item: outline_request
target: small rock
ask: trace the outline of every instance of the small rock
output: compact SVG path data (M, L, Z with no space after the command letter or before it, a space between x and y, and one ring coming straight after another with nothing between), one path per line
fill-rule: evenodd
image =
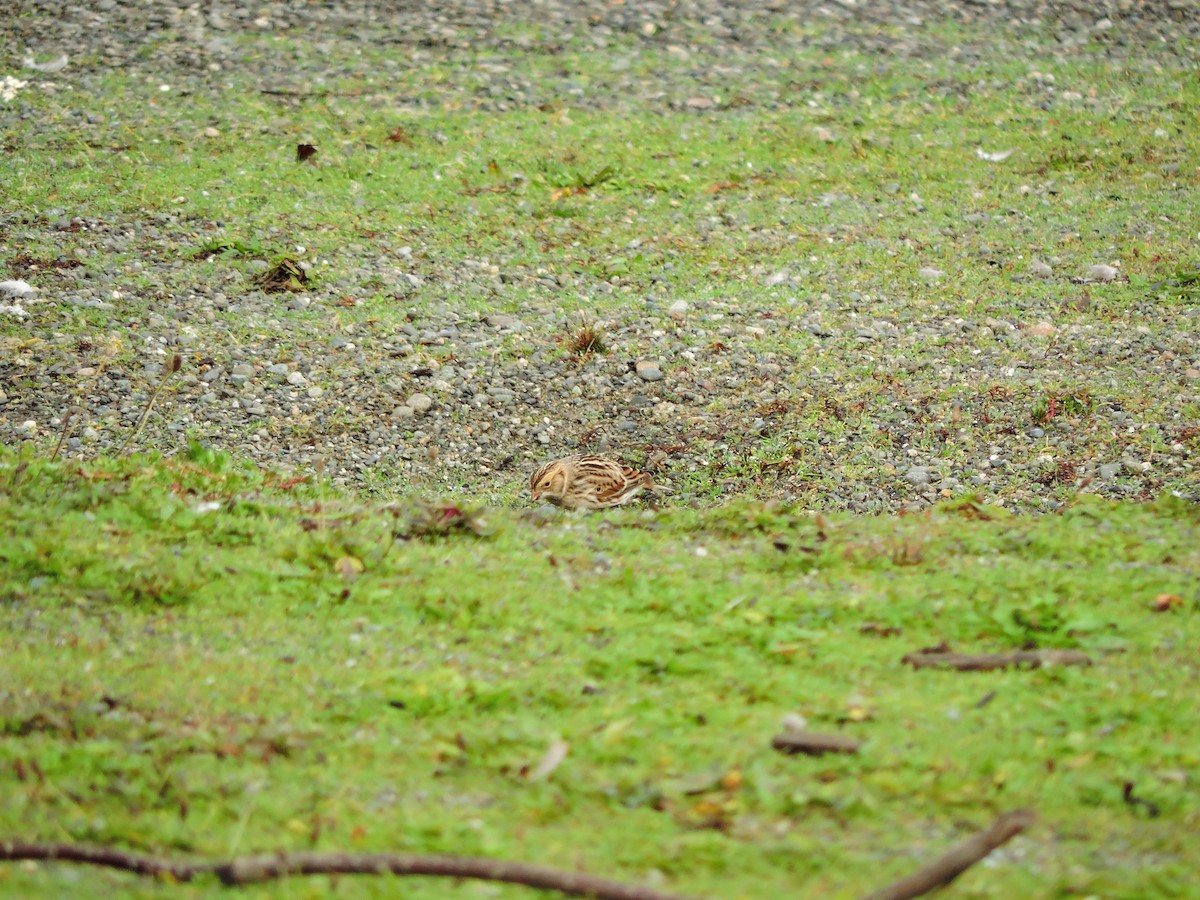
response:
M915 486L923 486L931 483L931 476L927 467L911 467L905 474L904 478Z
M307 380L305 376L298 370L287 375L286 381L293 386L299 386L305 384Z
M919 268L918 275L925 280L937 280L945 275L944 271L928 266Z
M1115 480L1120 474L1123 466L1119 463L1113 463L1109 464L1104 464L1099 467L1099 475L1101 479L1108 481Z
M1025 329L1025 334L1032 337L1049 337L1055 334L1057 330L1053 324L1045 320L1041 320Z
M664 376L658 364L650 361L641 360L636 363L636 373L644 381L652 382L662 380Z
M1044 278L1052 276L1053 270L1049 265L1037 259L1033 259L1030 264L1030 272L1036 276Z
M287 375L289 370L288 365L281 363L274 364L267 368L267 373L275 375Z
M413 418L415 414L413 409L408 406L399 406L393 412L393 417L399 419L406 419Z
M429 411L433 404L432 398L423 393L415 393L408 398L408 406L417 414L423 414Z
M35 289L25 281L21 280L12 280L8 281L0 281L0 298L14 299L18 299L30 296L34 293Z
M1115 280L1120 273L1118 269L1112 266L1103 264L1098 264L1090 267L1085 274L1085 279L1089 281L1106 282L1111 282Z
M681 317L687 312L689 305L687 301L682 299L678 299L672 303L668 310L669 314L673 317Z
M515 316L506 314L492 314L485 317L485 322L491 327L499 329L502 328L520 328L522 325L521 321Z

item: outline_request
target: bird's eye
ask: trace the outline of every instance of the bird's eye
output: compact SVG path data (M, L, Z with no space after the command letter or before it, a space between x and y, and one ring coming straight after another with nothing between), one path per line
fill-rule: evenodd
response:
M547 478L541 481L538 488L549 488L551 485L551 479Z

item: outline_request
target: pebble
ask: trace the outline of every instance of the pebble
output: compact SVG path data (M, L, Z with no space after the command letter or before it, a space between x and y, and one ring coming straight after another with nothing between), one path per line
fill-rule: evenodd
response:
M912 467L905 473L904 478L915 486L923 486L931 483L931 475L929 469L925 467Z
M650 361L643 360L636 363L636 373L643 381L652 382L658 381L663 379L664 375L658 364Z
M1112 463L1108 464L1103 464L1099 466L1099 477L1107 482L1115 479L1121 474L1122 468L1122 463Z
M506 314L492 314L485 317L485 322L490 326L494 328L501 329L518 330L524 327L520 319L515 316Z
M1104 264L1098 264L1090 267L1085 274L1084 278L1088 281L1101 282L1112 282L1118 277L1120 273L1118 269L1112 266Z
M1027 327L1024 332L1028 337L1042 338L1049 337L1055 334L1057 330L1055 326L1049 321L1043 320Z
M308 468L316 457L340 460L332 477L353 488L374 489L365 468L378 459L394 467L397 478L484 502L509 502L534 459L589 448L637 460L649 447L672 448L657 465L678 489L670 502L706 504L724 491L872 514L921 504L973 489L989 499L1053 508L1028 473L1038 455L1051 457L1038 472L1108 457L1114 432L1149 459L1141 418L1107 416L1109 406L1154 411L1166 439L1180 445L1153 457L1154 469L1131 457L1108 465L1088 491L1169 491L1196 485L1196 442L1179 440L1194 419L1194 307L1133 299L1110 320L1078 304L1082 290L1032 290L1020 281L1086 270L1123 246L1116 237L1096 239L1071 167L1008 184L994 198L983 182L927 202L918 179L875 186L826 181L816 191L776 197L770 180L842 164L830 154L903 152L853 91L812 91L803 101L786 94L792 76L777 60L832 48L877 59L885 44L898 63L946 67L945 85L993 68L1012 54L1048 69L1055 58L1135 61L1178 70L1181 83L1192 63L1175 47L1198 45L1200 18L1179 16L1177 6L1135 1L1136 16L1066 0L1053 26L1062 46L1040 40L1035 0L907 0L873 7L871 24L859 21L862 0L824 3L808 28L767 26L774 18L799 21L803 12L784 3L767 17L758 3L681 1L676 15L659 16L661 5L544 0L535 7L468 0L452 24L437 4L384 4L362 18L355 4L63 3L59 13L22 20L22 40L46 54L95 61L204 104L218 83L242 84L270 31L298 35L295 85L319 85L325 74L305 55L310 34L323 58L343 60L346 78L388 77L376 61L346 51L385 35L428 35L408 74L435 63L446 76L434 99L414 90L396 102L418 116L439 103L471 106L483 115L562 103L587 113L633 105L685 107L698 137L678 159L661 159L663 188L614 205L598 243L582 220L543 215L545 186L515 171L497 177L430 163L431 156L397 145L387 152L412 157L414 176L502 186L506 196L464 198L463 217L491 219L499 202L546 248L541 254L486 243L445 254L438 243L442 211L397 232L387 216L305 255L320 275L305 294L265 295L248 279L291 250L301 235L269 222L257 236L263 258L215 259L200 265L163 249L239 230L224 219L220 190L157 210L75 201L31 217L0 211L0 228L12 246L50 247L66 265L28 276L44 305L26 304L29 319L0 315L21 386L0 399L0 444L40 422L36 438L51 451L58 430L49 423L80 396L86 407L76 459L120 441L140 415L158 374L99 363L111 339L142 350L185 350L185 370L163 394L136 445L177 447L187 428L252 463ZM716 120L809 100L808 149L818 157L793 170L785 161L715 169L701 134ZM580 39L621 63L588 82L509 66L513 47L572 46ZM1020 79L1032 109L1107 119L1114 97L1042 77ZM136 114L85 109L63 119L99 146L146 133ZM328 196L318 183L336 148L323 146L295 202L366 203L371 153L352 148L358 198ZM970 39L946 57L947 44L914 21L937 21L951 8L965 32L994 20L1017 30L991 46ZM1030 420L1033 400L1042 400L1066 380L1087 387L1100 410ZM1161 185L1138 183L1139 192L1174 191L1187 165L1170 122L1154 138ZM191 118L179 126L194 144L179 153L199 155L238 133L238 119ZM579 321L576 309L602 328L609 351L572 359L558 339ZM58 99L85 96L96 68L71 65L54 77ZM10 124L18 139L53 139L55 124L20 114ZM411 134L451 158L464 152L461 136L418 129ZM686 248L706 243L702 255L733 264L709 285ZM1147 247L1165 225L1129 209L1125 218ZM759 480L737 461L792 457ZM458 58L469 49L506 64L472 69ZM621 262L604 274L574 263L595 255ZM559 206L586 208L609 194L567 198ZM1115 23L1102 43L1087 36L1105 16ZM1052 205L1062 230L1030 218ZM191 40L146 42L145 34L193 34ZM305 424L303 440L287 440L289 421ZM836 59L827 82L839 85L847 69ZM1036 148L1011 172L1033 171ZM1022 246L1047 256L1021 263ZM865 215L890 222L858 230ZM699 213L682 194L705 195ZM687 63L658 66L660 52Z

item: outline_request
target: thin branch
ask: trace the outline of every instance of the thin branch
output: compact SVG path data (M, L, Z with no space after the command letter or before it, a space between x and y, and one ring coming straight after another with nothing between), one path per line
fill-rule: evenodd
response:
M686 900L690 898L635 885L625 884L582 873L562 871L531 864L475 857L403 854L284 853L236 858L227 862L188 862L101 847L77 844L42 844L19 841L0 841L0 860L33 860L75 862L109 867L146 876L168 878L181 883L203 875L214 875L227 885L253 884L294 875L321 875L380 874L451 877L503 882L599 900Z
M74 426L77 412L81 411L79 407L73 406L67 410L62 423L62 428L58 442L50 458L51 462L55 461L58 457L64 444L68 438Z
M820 755L831 752L848 753L856 753L861 745L861 741L841 735L801 731L791 731L775 736L772 740L772 747L781 752L791 754L804 753L810 755Z
M262 88L259 93L266 95L292 97L306 99L314 98L319 99L329 97L356 97L367 93L362 89L343 91L332 91L328 90L312 91L306 91L287 89Z
M92 845L61 843L42 844L13 840L0 841L0 860L33 860L73 862L108 867L146 876L167 877L180 882L189 881L197 875L215 872L216 865L208 863L187 863L145 854L131 853L112 848Z
M142 414L135 426L128 434L115 455L120 457L129 445L142 431L157 399L173 375L180 370L182 362L181 354L175 354L169 362L165 364L162 376L158 384L150 395Z
M909 900L949 884L966 870L1033 824L1036 815L1029 809L1020 809L1001 815L986 831L980 832L911 875L897 881L869 895L865 900Z
M901 662L910 664L916 669L924 668L951 669L961 671L988 671L1013 667L1033 669L1048 665L1066 666L1071 665L1091 666L1092 660L1086 654L1075 650L1041 650L1037 651L1015 651L1006 653L974 655L939 651L921 651L904 656Z

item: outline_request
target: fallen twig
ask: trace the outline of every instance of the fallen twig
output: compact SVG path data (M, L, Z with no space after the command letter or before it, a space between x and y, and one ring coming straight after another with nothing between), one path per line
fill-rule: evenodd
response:
M831 752L848 753L856 753L862 745L860 741L840 735L802 731L790 731L775 736L772 740L772 747L779 751L790 754L804 753L810 755L820 755Z
M153 408L155 402L171 378L180 370L182 363L182 358L181 354L175 354L170 361L164 365L163 372L159 382L150 395L141 416L134 427L127 435L117 452L116 456L121 456L129 445L140 433L144 427Z
M1042 650L1014 651L1006 653L973 655L955 653L939 650L923 650L903 656L902 663L910 664L916 669L924 668L951 669L962 671L987 671L1012 667L1033 669L1048 665L1075 665L1088 666L1093 663L1086 654L1075 650Z
M0 840L0 860L35 860L86 863L184 883L202 875L215 875L224 884L234 886L263 882L287 876L315 875L386 874L467 878L510 883L571 895L592 897L598 900L689 900L682 896L575 872L568 872L525 863L475 857L405 854L282 853L236 858L227 862L190 862L82 844L46 844Z
M908 900L925 894L950 883L967 869L984 858L997 848L1032 825L1036 817L1031 809L1020 809L1001 815L988 829L975 835L911 875L897 881L869 895L865 900Z

